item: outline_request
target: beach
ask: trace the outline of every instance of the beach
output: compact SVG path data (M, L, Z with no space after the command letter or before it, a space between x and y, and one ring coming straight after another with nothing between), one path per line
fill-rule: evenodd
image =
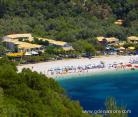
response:
M45 74L46 76L54 78L63 76L72 75L78 75L92 73L96 73L112 71L121 70L133 70L138 69L138 55L128 56L121 56L118 55L114 56L99 56L94 58L88 59L90 58L71 59L67 59L54 61L46 62L31 64L26 64L17 66L18 72L21 72L23 68L28 68L39 73Z

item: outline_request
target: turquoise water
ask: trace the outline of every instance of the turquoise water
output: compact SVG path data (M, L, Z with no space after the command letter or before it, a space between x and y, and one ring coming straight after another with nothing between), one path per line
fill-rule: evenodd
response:
M111 97L109 96L115 97L118 104L126 106L128 110L131 110L131 115L130 113L129 117L137 117L138 115L138 71L134 70L136 71L123 71L97 74L86 75L76 76L71 76L68 78L61 78L58 80L57 80L61 86L65 89L69 97L74 100L79 100L81 105L84 109L85 110L100 110L98 109L104 110L105 108L104 104L107 97Z

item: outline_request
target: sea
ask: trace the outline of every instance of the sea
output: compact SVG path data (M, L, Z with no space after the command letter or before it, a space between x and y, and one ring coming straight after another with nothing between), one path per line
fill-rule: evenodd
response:
M58 78L56 78L57 82L64 88L67 93L68 96L73 100L79 101L81 106L83 107L83 110L86 110L90 112L98 112L104 110L105 110L105 100L110 97L114 97L116 101L117 105L126 107L124 111L124 112L128 113L129 117L138 117L138 70L127 70L125 71L105 72L102 73L92 74L66 76Z

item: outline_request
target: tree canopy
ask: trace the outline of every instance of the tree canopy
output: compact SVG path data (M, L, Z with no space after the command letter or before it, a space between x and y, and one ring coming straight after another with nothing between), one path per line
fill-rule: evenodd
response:
M49 37L54 39L67 41L68 42L73 42L80 39L93 40L93 37L100 36L113 36L117 37L122 40L126 39L126 36L131 35L138 35L137 23L138 25L138 15L137 11L138 5L137 0L81 0L10 0L12 1L6 0L0 0L0 36L13 33L24 33L29 32L37 36ZM116 19L120 19L124 20L123 26L118 26L114 23Z
M2 62L4 63L0 65L0 107L1 111L0 113L1 117L8 117L12 116L25 117L31 116L29 117L55 117L55 115L58 117L77 117L75 116L82 117L90 117L90 116L86 114L82 114L82 109L79 104L80 103L70 100L66 95L66 94L62 88L53 79L45 77L43 74L39 74L28 69L24 69L21 73L17 73L12 64ZM0 59L0 64L3 60Z

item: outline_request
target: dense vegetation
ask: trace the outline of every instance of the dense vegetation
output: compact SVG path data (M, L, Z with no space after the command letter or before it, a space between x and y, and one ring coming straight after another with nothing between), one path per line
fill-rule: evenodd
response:
M35 36L50 37L59 40L63 40L68 42L72 42L75 49L81 52L88 52L92 51L95 52L95 48L88 42L95 44L95 36L114 36L122 40L126 39L127 36L132 35L138 35L138 5L137 0L0 0L0 36L13 33L31 33ZM82 109L78 103L70 100L66 95L64 91L55 81L44 76L44 75L33 72L28 69L24 69L21 73L17 73L15 65L8 62L4 59L0 59L0 117L8 117L17 115L23 117L86 117L90 116L82 113ZM56 48L49 47L47 50L48 56L52 53L58 54L64 52L60 49L60 51ZM117 19L123 19L125 23L121 26L115 25L114 22ZM107 101L107 109L110 109L110 107L117 107L113 100L109 100L109 104ZM110 117L127 117L127 115L110 115ZM49 43L36 40L34 43L38 43L46 45ZM0 44L0 54L3 54L5 49Z
M63 40L69 42L74 42L75 40L82 39L88 40L89 42L93 42L96 36L102 35L105 36L113 36L117 37L122 40L126 39L126 36L131 35L138 35L138 4L137 0L0 0L0 37L6 34L17 33L22 33L29 32L37 36L48 37L54 38L58 40ZM115 19L123 19L124 22L123 26L119 26L114 24Z
M42 74L38 74L37 72L32 72L32 71L28 69L23 69L22 73L17 73L17 70L14 63L5 58L1 58L3 59L0 59L0 117L100 117L102 116L97 114L95 115L88 115L87 113L83 113L81 108L78 102L70 100L67 96L64 90L59 86L57 82L50 78L48 78ZM115 99L111 98L106 101L106 109L109 110L122 110L125 108L123 107L118 107L116 104ZM127 117L127 114L116 113L114 114L110 114L109 113L110 117ZM108 115L107 113L107 117L109 117Z
M11 117L15 116L22 117L91 117L86 114L82 114L82 108L80 108L79 103L72 101L68 98L67 97L63 89L59 87L59 85L53 80L48 78L41 74L35 73L37 72L32 72L28 69L24 69L22 72L17 74L15 66L11 63L7 64L4 59L1 59L0 62L0 113L0 117Z

